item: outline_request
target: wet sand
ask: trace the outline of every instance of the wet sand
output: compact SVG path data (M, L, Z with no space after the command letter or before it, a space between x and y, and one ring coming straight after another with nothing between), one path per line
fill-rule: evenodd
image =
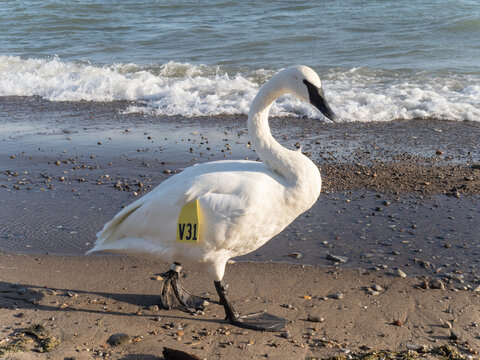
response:
M281 143L290 148L300 148L321 168L323 183L322 195L315 206L262 248L235 261L276 262L295 264L256 264L248 274L259 277L254 269L271 266L268 278L258 280L258 285L243 285L248 291L243 295L237 292L237 298L252 296L249 286L256 286L259 305L268 299L257 290L275 280L275 273L289 274L285 278L305 276L305 287L293 288L286 294L273 286L267 298L278 306L307 292L308 279L314 282L319 273L327 284L334 281L337 271L345 277L335 285L340 291L344 280L356 282L355 301L370 297L360 288L375 280L398 284L407 298L418 296L431 304L446 297L459 296L471 306L479 306L475 290L480 282L478 272L480 248L480 150L478 144L480 125L476 123L423 120L405 122L325 124L314 120L281 118L271 120L272 133ZM100 270L103 263L123 261L129 266L142 259L104 257L84 258L37 255L14 255L15 253L80 255L93 244L96 233L115 213L169 176L195 163L211 160L257 158L248 143L245 117L183 118L161 118L120 113L128 103L51 103L38 99L2 98L0 117L0 250L9 252L2 256L0 278L8 288L12 283L25 281L25 286L53 286L81 291L96 291L87 284L78 282L76 275L85 264L94 263L100 274L97 284L105 283L105 298L115 291L116 277ZM364 339L364 346L404 350L408 340L392 336L391 341ZM30 281L22 280L23 271L3 265L11 259L27 269L36 264L35 257L41 258L45 271L31 275ZM358 332L358 324L367 325L349 310L350 319L334 317L339 321L328 329L341 331L350 326ZM405 310L405 317L424 316L420 327L435 326L440 313L420 315L416 305ZM450 290L418 290L412 285L421 283L423 277L442 281ZM59 269L68 268L70 262L77 264L71 275L62 274L63 280L56 285L40 285ZM293 352L290 358L304 358L316 353L304 344L299 353ZM141 275L145 280L166 268L152 269L149 262ZM14 312L2 311L2 320L14 327ZM277 346L263 344L263 349L275 359ZM319 308L326 318L332 310L317 298ZM471 332L470 344L478 347L478 334ZM109 318L114 324L124 318L117 312ZM91 346L105 345L105 339L96 337ZM220 357L211 351L195 353L211 358ZM408 275L406 279L395 278L399 268ZM386 319L370 314L376 326ZM453 342L443 335L436 340L440 344ZM228 281L233 282L245 272L243 268ZM197 275L210 288L206 274ZM343 342L334 331L329 339ZM464 324L464 328L478 322L472 312L471 324ZM10 309L12 305L2 297L2 305ZM302 270L301 265L319 265L325 268L309 267ZM274 337L262 333L260 342ZM307 328L295 328L300 337ZM145 286L146 294L159 294ZM412 327L408 332L413 339L417 336ZM343 256L338 263L329 255ZM138 350L127 346L126 355ZM364 271L371 277L363 284ZM230 358L243 358L234 352ZM139 333L143 323L136 325ZM356 338L350 333L345 339ZM324 329L326 321L317 327ZM146 353L153 354L153 346Z

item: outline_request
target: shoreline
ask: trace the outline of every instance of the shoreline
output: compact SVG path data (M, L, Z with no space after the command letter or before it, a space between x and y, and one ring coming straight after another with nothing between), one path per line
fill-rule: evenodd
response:
M277 140L291 149L301 148L320 168L323 180L322 193L316 204L279 235L255 252L238 260L289 262L304 264L332 265L332 261L325 259L328 253L349 258L343 267L356 268L402 269L409 274L439 277L452 272L462 272L467 284L474 286L479 278L477 272L480 250L480 150L477 145L480 137L480 124L429 120L382 123L353 123L331 124L309 119L273 118L270 124ZM82 254L93 245L96 232L121 209L171 175L193 164L212 160L258 158L248 143L245 117L186 118L182 117L161 118L120 113L129 102L103 103L54 103L39 99L13 98L3 99L5 111L0 116L0 128L12 123L20 130L2 132L0 158L0 250L35 253Z

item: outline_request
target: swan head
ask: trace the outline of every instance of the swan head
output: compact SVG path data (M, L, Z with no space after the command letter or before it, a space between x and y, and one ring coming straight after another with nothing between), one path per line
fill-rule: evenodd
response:
M338 118L331 108L326 100L319 76L314 70L306 66L294 66L283 70L278 74L282 79L283 85L288 91L296 96L300 99L311 104L321 111L323 115L335 122L339 122Z

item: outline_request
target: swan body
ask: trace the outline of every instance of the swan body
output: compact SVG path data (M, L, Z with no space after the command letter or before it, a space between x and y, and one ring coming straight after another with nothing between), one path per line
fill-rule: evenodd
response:
M87 252L108 251L137 254L151 253L167 261L180 260L204 264L216 283L222 280L228 259L250 253L279 233L297 217L312 206L316 201L321 191L321 177L317 166L299 151L287 150L272 137L268 123L268 112L275 99L287 93L292 93L302 100L310 102L335 121L336 117L325 101L319 77L311 68L298 66L283 70L269 80L261 89L253 101L248 119L248 129L252 145L263 162L240 160L217 161L194 165L167 179L150 192L122 210L99 231L94 247ZM192 244L176 241L177 220L182 206L197 199L203 220L198 243Z

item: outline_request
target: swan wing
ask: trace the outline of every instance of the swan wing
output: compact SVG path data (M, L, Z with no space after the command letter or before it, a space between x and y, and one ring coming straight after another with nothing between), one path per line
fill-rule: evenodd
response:
M167 259L180 251L188 252L192 251L176 241L176 226L179 213L183 206L193 200L198 199L204 221L202 236L205 240L196 250L208 251L218 249L238 251L242 236L261 222L259 215L260 204L266 193L276 186L280 187L276 174L259 162L225 161L208 163L191 167L163 182L152 191L120 211L97 235L95 246L88 253L104 250L141 253L145 252L154 253Z

